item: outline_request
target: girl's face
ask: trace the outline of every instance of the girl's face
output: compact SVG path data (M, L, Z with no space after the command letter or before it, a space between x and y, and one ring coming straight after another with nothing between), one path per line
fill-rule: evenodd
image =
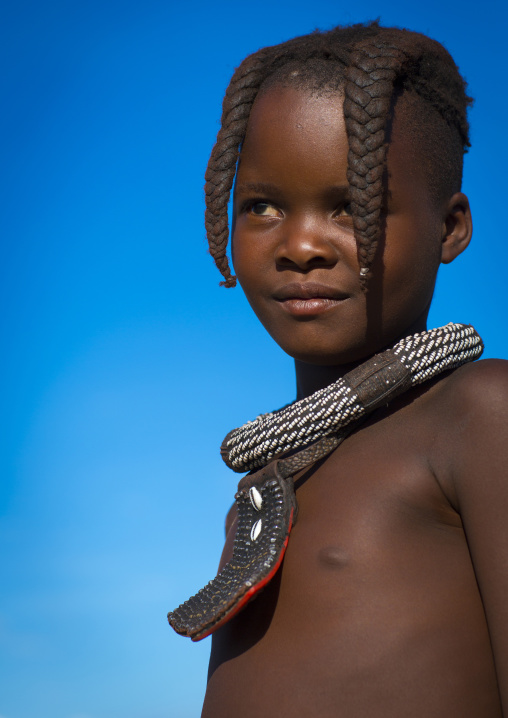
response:
M417 159L395 120L388 155L388 205L385 211L385 243L379 249L366 294L360 286L356 244L350 212L347 173L348 146L340 96L331 94L318 96L293 88L273 87L255 100L241 153L234 195L233 261L237 277L255 313L272 337L289 355L301 361L323 365L336 365L361 360L408 334L424 329L441 255L441 244L445 228L443 214L433 201Z

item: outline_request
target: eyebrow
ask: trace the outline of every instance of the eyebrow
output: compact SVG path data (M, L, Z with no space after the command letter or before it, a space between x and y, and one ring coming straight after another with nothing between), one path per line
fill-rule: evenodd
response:
M281 190L274 184L270 183L262 183L242 182L241 184L237 184L236 191L248 192L252 192L260 194L272 194L277 192Z
M277 193L281 191L281 188L272 183L243 182L236 185L236 191L247 192L252 192L263 195L264 194L268 195ZM349 184L342 185L333 185L326 189L335 193L347 193L351 190Z

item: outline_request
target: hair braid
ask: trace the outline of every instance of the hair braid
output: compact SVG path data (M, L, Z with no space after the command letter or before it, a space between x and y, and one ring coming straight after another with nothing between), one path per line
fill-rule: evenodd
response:
M386 132L395 81L407 56L401 50L386 42L368 40L358 44L351 54L350 65L346 70L345 95L343 109L349 144L347 179L350 185L353 223L358 246L361 279L364 286L374 257L382 230L380 221L383 201L384 187L383 177L386 165Z
M324 52L317 47L315 42L307 42L308 38L304 36L291 39L277 46L264 48L247 57L236 70L226 91L222 109L221 126L205 172L205 225L211 254L224 279L221 285L228 288L236 286L236 277L231 274L226 252L228 243L229 229L227 210L230 194L236 172L236 167L241 145L244 138L252 106L261 86L269 74L273 75L280 66L287 63L307 45L307 49L303 55L304 61L320 55Z
M205 174L205 199L206 203L205 223L211 255L224 278L223 286L232 287L236 285L236 279L231 273L226 253L228 241L228 223L227 206L234 179L240 146L244 137L251 108L265 74L265 64L271 53L269 47L246 58L236 70L224 97L221 125Z
M439 72L439 68L443 63L441 58L431 55L433 61L422 61L419 65L417 72L412 73L412 77L408 77L408 83L412 86L419 96L436 109L449 126L455 128L460 138L463 150L471 146L469 139L469 126L467 118L466 108L473 104L473 99L466 95L466 83L460 75L451 57L446 53L451 64L455 72L451 72L446 85L436 86L433 73Z

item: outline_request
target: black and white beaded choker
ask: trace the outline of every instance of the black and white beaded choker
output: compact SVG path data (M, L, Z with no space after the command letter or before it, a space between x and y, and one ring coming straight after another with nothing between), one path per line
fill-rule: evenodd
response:
M221 447L222 457L228 466L238 472L258 470L241 479L235 496L238 513L238 522L232 558L210 583L168 615L169 624L180 634L199 640L213 632L233 616L271 580L281 564L297 512L297 506L292 477L300 470L329 454L375 409L386 404L411 387L429 380L443 372L477 359L483 351L482 340L471 325L449 324L443 327L415 334L401 340L392 348L374 356L337 381L307 397L275 412L263 415L228 434Z

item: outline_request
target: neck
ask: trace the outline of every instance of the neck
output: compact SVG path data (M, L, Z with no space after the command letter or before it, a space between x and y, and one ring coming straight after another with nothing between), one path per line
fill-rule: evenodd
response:
M357 366L363 362L357 362L345 364L329 366L319 366L295 360L295 365L297 396L297 400L302 399L327 386L336 381Z
M371 356L380 352L384 347L373 346L364 361L355 363L359 370L350 372L345 381L328 385L317 395L290 404L274 412L263 415L228 433L221 447L221 455L228 466L236 471L249 471L268 465L270 460L287 452L302 448L314 457L308 461L316 461L315 447L321 442L318 454L324 446L327 453L337 446L348 426L413 386L429 381L445 371L456 368L479 357L483 350L483 342L472 326L457 324L448 324L430 331L407 334L399 341L390 343L390 348L381 361ZM339 367L319 368L301 373L301 391L311 390L344 373L345 365Z
M421 317L409 327L407 331L403 333L392 341L377 348L372 352L367 354L358 361L336 365L324 366L307 363L295 359L295 366L297 395L296 399L300 400L327 386L341 378L347 373L367 360L375 354L390 348L400 340L418 332L422 332L426 330L426 312L425 316Z

